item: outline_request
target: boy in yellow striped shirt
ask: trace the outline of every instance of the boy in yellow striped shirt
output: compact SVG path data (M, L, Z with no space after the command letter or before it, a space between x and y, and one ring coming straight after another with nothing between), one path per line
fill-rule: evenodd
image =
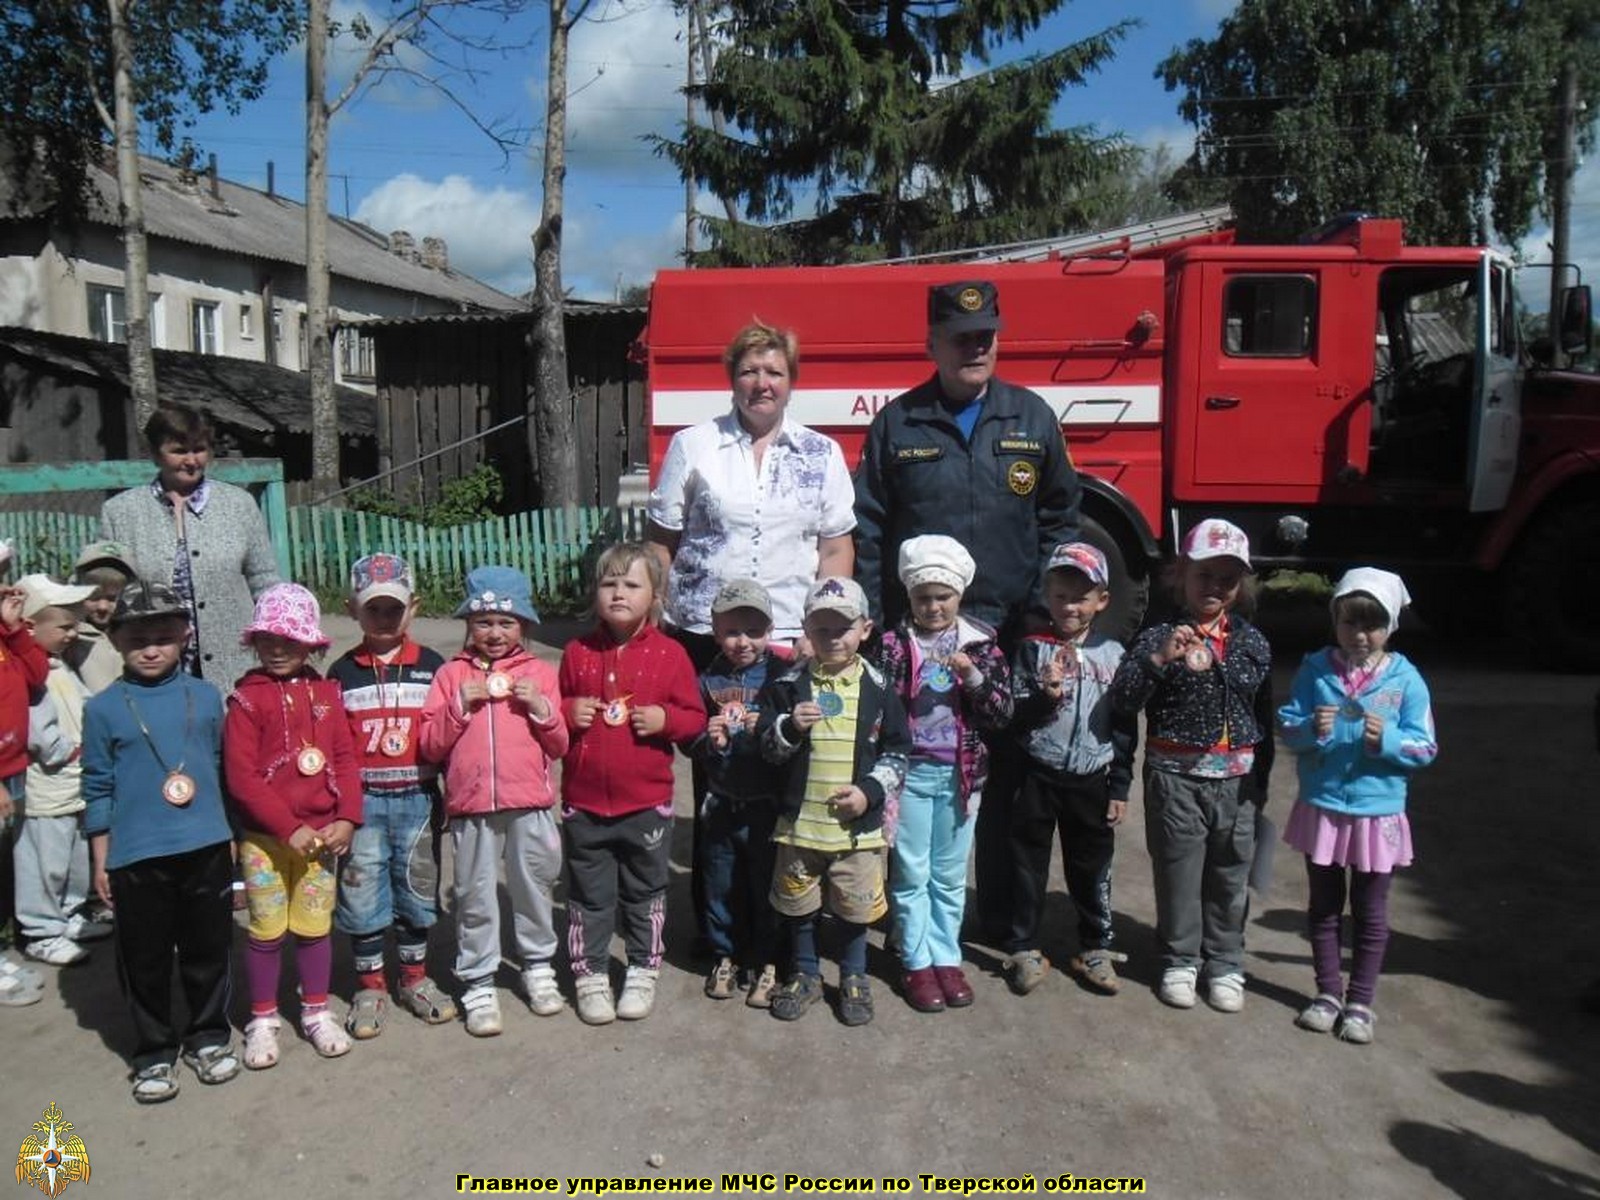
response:
M812 585L805 603L804 628L814 653L768 683L759 702L762 754L788 771L778 791L777 855L770 901L789 927L794 968L772 1000L771 1013L780 1020L797 1020L823 994L816 934L826 892L827 906L847 932L840 954L839 1018L845 1025L864 1025L873 1019L873 1003L866 971L867 928L888 910L884 884L885 811L898 801L912 745L904 709L879 670L860 656L859 647L871 628L866 597L854 579L828 576Z

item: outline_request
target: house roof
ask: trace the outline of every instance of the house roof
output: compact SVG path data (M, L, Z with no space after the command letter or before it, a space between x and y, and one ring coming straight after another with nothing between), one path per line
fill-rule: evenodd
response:
M219 178L213 196L210 178L203 172L187 183L177 168L152 158L140 156L145 223L149 235L259 259L305 266L305 206L299 202ZM390 251L388 237L365 225L330 213L328 240L330 268L334 275L407 293L426 296L467 309L510 311L526 308L519 300L459 271L430 267ZM118 189L115 172L93 163L89 171L90 198L85 210L88 219L104 225L118 226ZM0 220L42 216L51 206L34 196L9 172L0 172Z
M300 434L311 431L310 378L301 372L250 360L180 351L157 349L154 353L160 399L183 404L208 413L215 422L261 432L286 429ZM129 387L127 348L123 345L11 327L0 327L0 355L24 358L61 371ZM373 396L352 388L336 386L340 433L358 437L376 436L376 402Z
M487 324L531 322L535 314L528 310L514 312L434 314L419 314L414 316L349 319L344 324L360 327L365 330L403 328L440 324ZM648 305L604 303L567 299L564 304L564 315L570 321L593 317L622 316L644 318L648 315Z

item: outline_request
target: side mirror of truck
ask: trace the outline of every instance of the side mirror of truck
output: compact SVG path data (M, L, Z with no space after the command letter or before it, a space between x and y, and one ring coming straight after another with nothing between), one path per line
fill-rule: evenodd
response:
M1559 330L1560 345L1563 353L1575 357L1586 357L1590 351L1593 337L1591 289L1586 285L1565 288L1561 294Z

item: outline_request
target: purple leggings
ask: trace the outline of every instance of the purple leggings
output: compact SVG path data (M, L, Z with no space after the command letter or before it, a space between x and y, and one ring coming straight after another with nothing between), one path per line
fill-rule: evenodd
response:
M1343 1000L1349 1004L1371 1006L1389 938L1387 906L1392 874L1350 870L1348 891L1353 922L1353 942L1350 981ZM1308 925L1317 991L1338 998L1341 994L1341 922L1346 900L1346 867L1315 865L1308 856L1307 865L1309 888Z

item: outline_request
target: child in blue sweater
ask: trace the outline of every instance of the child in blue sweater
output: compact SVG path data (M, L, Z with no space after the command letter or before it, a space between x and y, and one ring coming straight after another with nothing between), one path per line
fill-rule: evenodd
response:
M123 677L87 703L84 714L82 789L95 892L115 911L115 935L123 990L135 1028L133 1099L146 1104L170 1100L180 1090L175 1069L181 1043L183 1060L206 1085L225 1082L239 1073L227 1013L230 985L232 849L218 765L223 717L222 698L216 687L181 670L181 657L192 633L186 605L169 586L135 581L121 592L109 632L125 664ZM181 1036L172 1024L171 978L176 955L189 1020Z
M1437 751L1428 689L1413 664L1386 647L1410 598L1399 575L1373 568L1351 568L1336 585L1332 606L1336 644L1307 656L1295 677L1291 701L1278 711L1285 744L1297 754L1300 793L1285 829L1285 842L1305 855L1309 885L1308 925L1318 995L1297 1017L1296 1025L1314 1032L1334 1031L1340 1039L1362 1045L1373 1041L1375 1019L1371 1006L1388 939L1387 900L1393 869L1412 862L1411 834L1405 811L1408 774L1434 761ZM1349 988L1341 990L1340 930L1347 888L1355 929Z

